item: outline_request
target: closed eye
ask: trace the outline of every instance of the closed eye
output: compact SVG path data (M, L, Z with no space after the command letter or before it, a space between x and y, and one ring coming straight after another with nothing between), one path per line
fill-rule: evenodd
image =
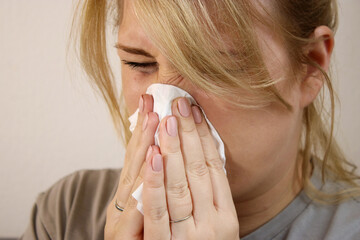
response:
M130 66L133 69L135 69L142 72L149 73L154 71L154 70L156 71L158 67L158 63L156 62L133 62L122 60L122 62L126 65Z

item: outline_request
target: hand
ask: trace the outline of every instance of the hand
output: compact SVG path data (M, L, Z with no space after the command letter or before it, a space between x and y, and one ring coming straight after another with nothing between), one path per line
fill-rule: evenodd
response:
M209 130L207 124L196 105L191 107L185 98L175 99L172 105L172 111L175 116L168 116L161 120L159 138L161 147L153 146L146 160L143 194L144 220L144 239L227 239L239 239L239 226L236 212L227 178L223 169L223 163L220 158ZM169 222L182 219L191 216L182 222ZM198 123L193 122L196 118Z
M126 149L124 164L119 181L117 191L113 199L107 207L107 211L105 231L105 239L124 239L128 240L139 239L143 239L143 216L136 208L137 202L131 195L134 190L143 182L143 175L145 167L145 160L147 151L150 145L154 145L154 137L159 121L157 114L153 112L153 99L151 95L144 94L142 97L143 101L139 100L139 112L136 126ZM126 210L122 212L115 208L115 202Z

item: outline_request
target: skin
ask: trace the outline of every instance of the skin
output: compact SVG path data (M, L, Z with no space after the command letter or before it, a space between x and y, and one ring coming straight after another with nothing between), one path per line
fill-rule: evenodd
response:
M216 156L212 147L204 147L204 142L199 141L201 133L205 133L204 124L195 124L192 115L185 122L177 110L177 98L173 103L173 111L178 123L178 137L170 140L165 133L167 116L160 123L164 145L161 150L158 146L153 146L145 163L145 153L149 146L154 144L152 138L159 121L156 114L152 112L152 96L143 95L144 112L139 115L138 124L128 148L124 166L116 197L127 210L120 216L113 203L109 205L106 229L108 240L127 230L140 238L144 236L162 236L165 240L170 232L167 227L169 219L178 219L188 215L199 200L194 197L201 188L193 187L200 183L214 194L208 198L218 199L224 209L224 213L213 211L213 206L209 206L208 210L197 212L201 216L211 211L210 218L223 220L221 222L212 221L213 226L234 226L228 231L218 230L224 234L214 233L215 239L232 239L227 237L235 235L244 236L250 233L275 216L291 202L302 188L301 175L301 156L298 151L303 109L314 101L323 85L320 72L312 67L304 65L303 70L298 76L297 82L287 80L276 84L284 99L293 106L293 111L288 111L279 103L274 103L264 108L253 110L233 107L224 101L195 87L186 79L174 72L165 56L159 51L146 35L133 12L131 1L125 0L124 17L118 32L118 54L122 62L122 86L126 105L130 115L134 113L139 106L139 99L149 86L154 83L170 84L181 88L190 93L204 110L208 118L217 130L225 145L227 176L221 174L221 164L216 159L205 172L200 161L192 165L201 169L189 170L205 176L194 180L186 179L185 175L192 161L190 156L202 156L203 161L208 163L210 156ZM260 26L256 26L264 59L272 77L286 76L289 60L283 44L268 30ZM330 38L308 46L304 51L327 71L334 44L333 33L328 27L318 26L312 35L316 38L326 37ZM181 236L184 231L194 238L209 229L195 228L190 224L201 220L193 219L171 225L172 233ZM136 202L129 195L144 180L144 208L146 212L144 218L135 210ZM186 203L176 212L180 205L174 198L172 205L168 189L173 180L184 184L180 202ZM169 150L178 140L185 159L176 158L175 165L170 164ZM159 210L166 205L166 195L168 199L169 208L158 218L151 217L151 209L156 202ZM152 157L157 154L161 154L163 164L160 172L153 171L154 161ZM122 218L135 224L137 228L129 224L126 230L114 230L120 223ZM147 63L152 62L158 63L153 66L133 68L125 62ZM188 126L197 129L198 135L186 136L183 131ZM137 48L149 53L150 57L128 52L130 48ZM149 113L147 123L148 132L140 131L147 112ZM205 150L200 153L190 145L201 145ZM187 148L184 139L190 143ZM136 154L135 146L140 148ZM235 215L237 225L233 224Z

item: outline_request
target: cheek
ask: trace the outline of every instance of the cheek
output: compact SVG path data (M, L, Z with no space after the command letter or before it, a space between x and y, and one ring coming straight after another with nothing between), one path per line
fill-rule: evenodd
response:
M284 111L280 106L275 106L260 110L240 109L236 111L226 109L226 107L220 105L212 100L203 104L204 111L211 122L219 133L225 145L225 150L227 161L227 169L230 176L230 185L236 194L248 193L253 188L265 189L272 185L279 175L287 170L291 164L289 160L297 150L297 142L299 131L300 121L299 123L298 113L291 113ZM272 173L277 173L277 176L273 176Z
M211 98L199 104L201 104L208 118L219 133L225 144L227 149L227 157L238 164L243 165L245 169L257 165L262 165L264 159L269 159L269 156L274 156L281 149L285 149L296 133L297 120L296 113L291 113L284 109L282 106L275 104L266 108L256 110L244 109L233 110L229 108L220 100L215 100Z
M138 74L134 74L130 73L130 71L124 68L122 71L122 89L126 106L130 117L136 110L138 107L139 99L141 95L145 93L147 88L147 84L144 84L145 79L144 81L143 77Z

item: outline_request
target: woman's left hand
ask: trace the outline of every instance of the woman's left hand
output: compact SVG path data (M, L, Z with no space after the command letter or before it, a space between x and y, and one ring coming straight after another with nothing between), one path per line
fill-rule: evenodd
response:
M160 149L156 146L150 146L147 156L143 190L144 224L144 239L221 239L232 240L239 239L239 224L228 181L223 169L223 165L206 122L199 108L195 106L190 107L189 102L184 97L173 100L172 107L173 116L166 116L160 123L159 131Z

